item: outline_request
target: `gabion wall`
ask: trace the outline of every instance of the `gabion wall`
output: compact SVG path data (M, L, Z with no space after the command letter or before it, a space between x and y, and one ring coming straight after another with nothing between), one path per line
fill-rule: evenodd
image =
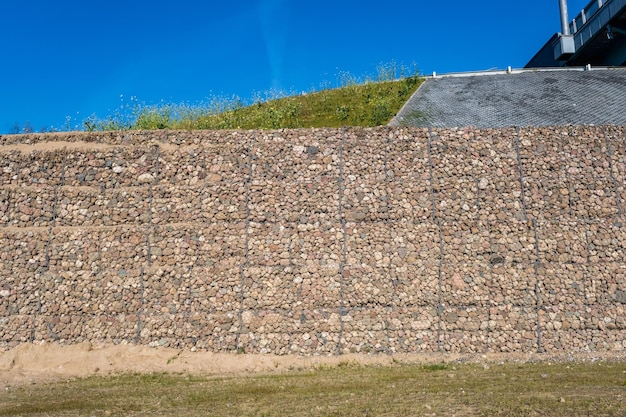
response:
M626 127L569 127L483 130L433 130L404 128L244 131L74 133L0 136L0 348L8 349L24 342L92 343L134 343L206 350L288 354L338 354L350 352L550 352L626 350L626 233L624 225L626 204Z

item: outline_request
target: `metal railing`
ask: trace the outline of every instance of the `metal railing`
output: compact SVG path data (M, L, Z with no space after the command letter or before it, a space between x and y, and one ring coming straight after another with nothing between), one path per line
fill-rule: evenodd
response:
M579 31L601 8L608 4L612 0L592 0L572 21L570 24L570 32L572 35Z
M610 21L622 14L626 13L626 0L593 0L572 20L569 26L570 32L574 37L575 51L577 51L584 45L599 34L607 31L607 38L611 39L613 28L609 26Z
M584 25L590 20L605 6L611 2L611 0L592 0L588 5L583 8L579 14L570 22L569 28L572 35L581 30Z

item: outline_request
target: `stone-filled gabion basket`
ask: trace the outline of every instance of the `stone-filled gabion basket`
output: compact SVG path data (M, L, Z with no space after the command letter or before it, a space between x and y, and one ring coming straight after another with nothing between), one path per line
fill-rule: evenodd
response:
M626 225L626 128L611 126L572 126L544 128L478 129L359 128L262 131L186 131L79 133L0 136L0 348L8 349L24 342L91 343L130 343L219 351L319 355L355 352L567 352L626 350Z

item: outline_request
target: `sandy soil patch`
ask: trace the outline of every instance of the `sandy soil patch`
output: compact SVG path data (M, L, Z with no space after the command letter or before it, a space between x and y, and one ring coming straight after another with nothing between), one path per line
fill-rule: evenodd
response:
M611 360L626 361L626 352L599 352L568 354L540 354L536 353L522 354L443 354L439 353L411 354L356 354L332 356L302 356L288 355L284 356L252 354L216 353L132 345L94 345L84 343L66 346L51 344L24 344L6 351L0 351L0 387L61 380L94 375L105 375L129 372L149 373L154 372L183 373L213 375L237 375L286 372L298 369L307 369L322 366L335 366L341 363L353 362L365 365L388 365L396 363L411 363L472 362L476 363L517 362L523 363L545 361L553 362Z

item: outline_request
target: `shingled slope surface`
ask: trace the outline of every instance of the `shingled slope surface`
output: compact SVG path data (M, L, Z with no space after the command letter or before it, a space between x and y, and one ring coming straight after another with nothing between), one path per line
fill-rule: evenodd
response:
M503 73L460 74L455 76L429 77L414 94L389 125L396 126L441 127L460 127L471 126L483 128L571 125L626 125L626 68L584 70L550 70Z

